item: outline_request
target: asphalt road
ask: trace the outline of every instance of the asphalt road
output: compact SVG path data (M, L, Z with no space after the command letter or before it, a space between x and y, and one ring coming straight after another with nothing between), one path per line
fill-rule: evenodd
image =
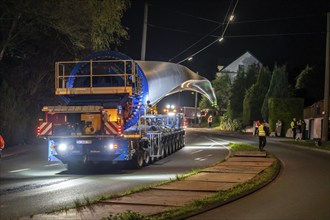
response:
M252 220L250 219L275 220L309 220L313 219L324 220L330 220L330 154L311 150L304 148L300 148L276 143L275 138L268 138L269 143L265 150L282 160L282 169L280 174L275 181L254 193L228 204L188 219L229 219ZM245 135L239 138L250 143L257 140L252 136Z
M158 161L154 164L139 170L126 170L121 167L116 167L105 169L95 169L89 172L76 174L68 173L65 166L61 163L47 162L46 144L43 146L25 146L27 151L7 157L4 157L0 163L0 219L11 219L34 214L42 213L74 204L78 200L83 201L87 198L91 199L98 196L114 194L126 191L133 188L170 179L175 179L177 175L183 174L188 172L195 168L204 167L222 160L228 156L229 152L226 146L229 142L224 139L214 138L213 135L206 132L192 131L187 131L186 146L168 157Z
M238 135L228 134L224 135L211 129L190 129L187 134L186 147L168 157L140 170L129 170L113 169L98 171L82 174L69 174L61 163L47 163L45 148L36 147L25 153L3 159L0 164L0 219L14 218L27 215L41 213L71 204L78 199L82 201L86 198L91 198L105 194L124 192L131 188L165 180L187 172L194 168L206 166L223 159L229 154L225 146L230 142L241 142L256 144L257 138L250 135ZM226 205L193 217L189 219L272 219L276 220L307 219L330 219L330 154L311 150L278 144L276 138L268 138L268 144L266 150L280 159L282 163L282 171L275 181L254 193Z

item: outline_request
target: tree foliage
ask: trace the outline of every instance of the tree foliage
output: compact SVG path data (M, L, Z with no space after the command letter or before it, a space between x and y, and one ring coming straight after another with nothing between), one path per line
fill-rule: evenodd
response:
M227 105L229 100L231 85L231 81L227 73L221 75L216 77L212 82L212 85L214 89L217 100L217 102L219 109L227 108L226 107ZM199 108L202 109L208 108L212 108L212 104L207 98L203 96L199 103Z
M266 119L267 121L269 112L268 109L268 99L271 98L288 98L292 96L292 92L290 89L288 79L288 74L286 70L286 65L278 66L276 63L272 74L272 75L269 88L264 99L262 107L262 116L265 121Z
M238 71L236 78L233 83L230 94L230 101L228 110L231 112L231 118L240 119L242 118L243 110L243 102L245 95L246 90L254 84L256 80L256 78L258 74L258 69L256 66L252 65L247 68L247 70L243 69L243 68Z
M1 14L1 23L0 62L5 55L10 56L17 56L24 57L28 51L24 50L26 44L32 40L42 39L46 36L61 42L63 47L70 50L93 50L110 49L110 45L119 45L121 38L126 38L128 35L126 28L121 25L120 21L124 12L129 5L129 2L125 0L114 0L110 1L102 0L86 0L74 1L58 0L32 1L18 0L14 1L8 0L4 0L0 2Z
M306 65L305 70L304 68L298 76L297 75L295 87L297 96L299 97L303 97L304 98L306 102L305 104L310 105L319 100L323 95L323 87L322 82L323 84L324 80L318 76L313 67ZM321 81L321 86L320 84Z
M259 72L258 78L256 83L254 84L246 91L243 103L243 122L245 125L249 124L253 121L260 120L262 119L261 112L262 105L266 94L268 90L270 82L270 78L271 78L269 69L265 67L262 67Z
M81 58L94 50L110 49L118 44L128 36L127 29L121 25L120 21L129 4L128 0L84 0L76 1L56 0L34 1L18 0L14 1L4 0L0 2L0 81L1 89L0 98L1 102L0 115L0 130L9 145L27 142L31 137L35 137L34 129L37 124L38 114L42 105L57 104L54 94L54 62L61 60L72 60L77 57ZM8 113L10 108L10 116Z

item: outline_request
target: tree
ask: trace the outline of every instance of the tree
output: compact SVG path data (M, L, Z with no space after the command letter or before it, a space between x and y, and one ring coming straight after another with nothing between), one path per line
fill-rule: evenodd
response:
M271 78L269 69L265 67L262 67L259 72L259 75L256 83L254 84L246 91L243 106L243 123L246 125L251 123L252 121L261 120L262 116L261 115L261 110L264 99L269 87L270 82L270 78Z
M217 98L217 102L220 109L226 107L228 103L230 95L231 83L231 81L229 75L226 73L225 73L217 77L216 78L216 79L212 81L212 85L215 91L216 96Z
M127 29L121 25L120 20L129 5L128 0L89 0L73 1L59 0L31 1L19 0L15 1L3 0L0 4L0 82L3 86L0 95L0 100L5 100L7 108L0 108L0 115L6 115L9 108L11 116L1 118L1 129L9 133L10 138L6 138L8 144L23 143L35 136L34 132L41 106L49 104L58 104L54 96L54 65L55 61L79 58L87 55L93 50L109 49L117 45L128 36Z
M296 88L296 93L299 97L303 97L305 101L305 105L310 105L319 100L323 97L323 84L322 77L317 76L317 74L314 69L314 68L308 65L306 65L305 69L303 69L296 79L295 90Z
M231 108L227 110L230 110L232 119L240 119L242 118L243 110L243 102L246 90L254 84L256 80L256 78L258 74L258 67L254 65L252 65L248 67L246 71L243 68L238 71L236 78L234 81L231 89L230 102L228 106Z
M268 111L268 98L287 98L292 97L292 92L289 87L288 76L288 74L286 70L286 65L278 66L275 64L270 83L270 85L262 105L262 116L265 121L266 119L267 121L269 112Z
M217 102L219 109L224 108L226 108L227 105L229 100L231 85L231 81L227 73L225 73L221 75L216 77L212 82L212 85L214 89L217 100ZM207 98L203 96L199 103L199 108L202 109L208 108L212 108L212 104Z
M25 44L32 40L41 39L46 35L60 40L65 47L72 49L84 49L88 50L93 49L97 50L110 49L110 45L118 45L121 38L127 38L128 34L126 29L120 23L123 13L129 5L128 0L116 0L108 1L92 0L70 1L62 0L54 1L50 0L40 1L32 1L18 0L14 1L8 0L3 0L0 4L1 19L0 28L1 32L0 53L0 62L6 56L24 56L28 51L24 49Z

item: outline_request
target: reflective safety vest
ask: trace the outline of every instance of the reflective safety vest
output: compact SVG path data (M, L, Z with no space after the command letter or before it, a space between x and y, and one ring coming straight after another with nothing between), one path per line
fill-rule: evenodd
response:
M263 125L260 125L258 128L258 136L266 136L266 133Z

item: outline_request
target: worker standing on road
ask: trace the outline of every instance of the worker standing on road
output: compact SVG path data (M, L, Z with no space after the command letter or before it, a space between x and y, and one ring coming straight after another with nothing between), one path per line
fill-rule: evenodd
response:
M3 150L5 146L5 142L1 134L0 137L0 160L2 155L2 150Z
M293 139L295 140L296 138L297 124L296 118L293 118L293 119L290 124L291 126L292 131L293 135Z
M261 123L258 127L257 136L258 134L259 140L259 150L262 151L263 151L263 150L266 145L266 136L267 136L269 132L267 127L266 124L267 123Z
M212 123L213 119L212 120L212 116L211 114L208 118L208 127L211 128L212 127Z

